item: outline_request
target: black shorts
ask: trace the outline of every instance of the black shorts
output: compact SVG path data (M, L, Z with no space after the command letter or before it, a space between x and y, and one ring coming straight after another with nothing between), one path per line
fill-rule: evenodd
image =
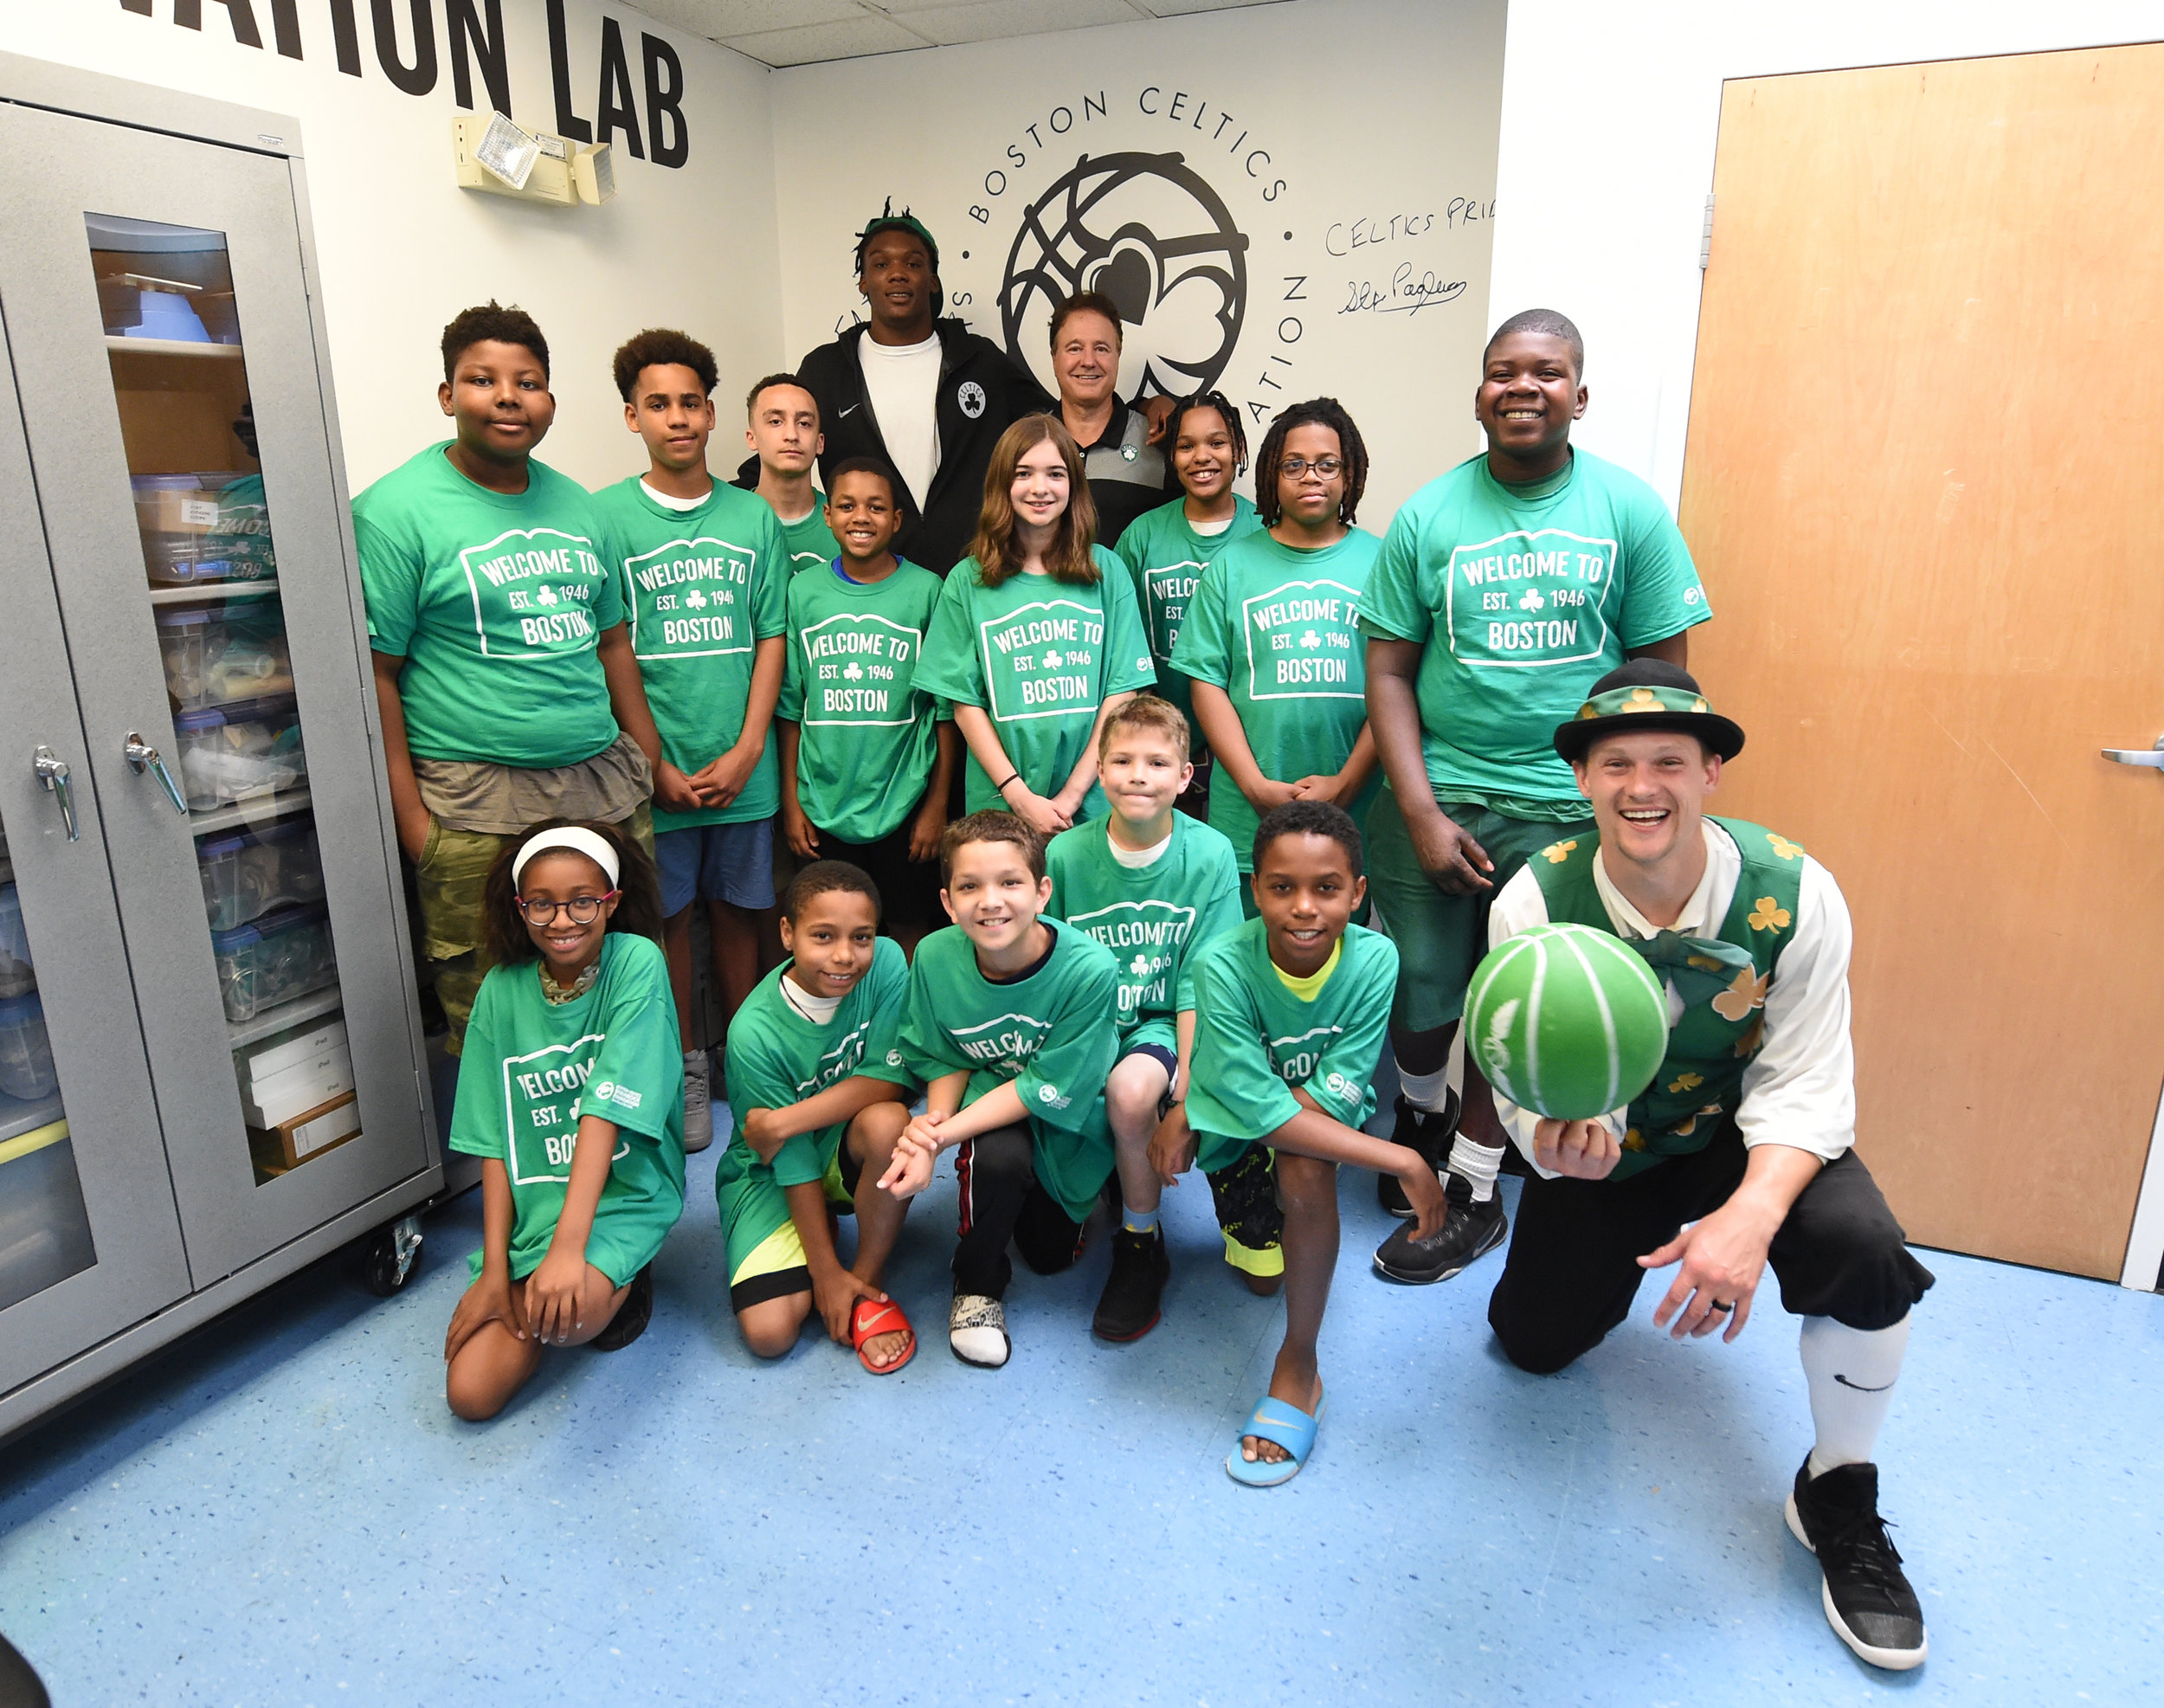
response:
M1520 1367L1541 1375L1558 1371L1593 1348L1625 1319L1646 1274L1636 1261L1727 1202L1744 1176L1749 1152L1732 1121L1726 1121L1705 1150L1658 1164L1620 1182L1527 1179L1504 1271L1489 1303L1489 1320L1507 1356ZM1860 1331L1884 1329L1902 1321L1935 1279L1907 1250L1903 1232L1864 1163L1851 1150L1825 1166L1800 1195L1770 1245L1769 1266L1778 1280L1782 1309L1799 1316L1826 1315Z
M1225 1245L1226 1261L1246 1273L1265 1278L1283 1274L1284 1212L1277 1193L1276 1151L1267 1145L1253 1142L1228 1167L1213 1173L1206 1172Z
M731 1311L739 1313L765 1300L812 1292L812 1277L808 1264L800 1263L757 1273L730 1286ZM853 1200L863 1170L862 1160L851 1154L846 1130L834 1162L844 1190ZM829 1196L827 1202L830 1217L853 1214L853 1202L837 1202Z
M822 828L817 828L819 858L845 860L866 872L879 890L882 905L882 925L890 931L898 926L925 932L948 923L939 899L940 867L937 857L921 864L909 859L910 832L921 803L912 808L895 830L875 842L853 843Z

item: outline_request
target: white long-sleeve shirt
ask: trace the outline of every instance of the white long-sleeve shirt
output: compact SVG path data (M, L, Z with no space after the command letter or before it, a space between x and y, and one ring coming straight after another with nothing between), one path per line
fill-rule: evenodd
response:
M1765 1001L1763 1045L1746 1067L1736 1120L1746 1146L1773 1143L1807 1150L1830 1162L1854 1144L1853 1061L1847 976L1853 937L1850 917L1839 887L1822 865L1804 856L1794 932L1783 949ZM1708 856L1705 874L1671 928L1684 937L1716 938L1730 906L1742 868L1741 855L1729 835L1709 817L1703 823ZM1494 899L1490 918L1490 947L1532 927L1550 923L1545 897L1530 867L1517 873ZM1593 867L1596 890L1615 931L1626 938L1651 939L1661 928L1649 923L1614 886L1598 854ZM1494 1103L1506 1131L1531 1164L1537 1115L1510 1102L1498 1090ZM1628 1129L1626 1109L1601 1117L1620 1140ZM1671 1028L1684 1009L1671 981L1665 983Z

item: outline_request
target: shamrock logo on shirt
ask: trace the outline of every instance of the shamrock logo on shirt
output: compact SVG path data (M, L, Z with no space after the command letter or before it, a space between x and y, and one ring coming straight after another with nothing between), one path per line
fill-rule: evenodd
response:
M544 585L538 590L535 596L537 603L543 605L553 605L558 602L558 596L554 588L547 585Z
M1777 833L1768 833L1768 841L1776 856L1785 860L1792 860L1802 855L1805 851L1801 845L1796 844Z
M1743 1020L1755 1009L1762 1008L1772 974L1756 975L1754 969L1746 968L1738 972L1730 986L1712 998L1711 1007L1721 1017L1733 1022Z
M1320 636L1314 631L1309 630L1301 636L1299 643L1303 648L1311 649L1317 648L1321 645Z
M1518 603L1520 609L1529 612L1536 612L1543 609L1548 601L1536 588L1528 588Z
M1152 964L1147 956L1138 952L1133 958L1130 964L1130 970L1135 976L1139 977L1146 976L1152 969Z
M1056 668L1061 661L1061 654L1056 651L1048 651L1043 657L1041 661L1047 669Z
M1768 896L1757 899L1755 909L1748 917L1747 923L1753 931L1777 930L1785 929L1791 924L1790 910L1779 906L1775 897Z
M1678 1093L1694 1089L1704 1083L1702 1076L1685 1071L1665 1088L1671 1093Z
M694 588L686 592L685 603L687 607L694 609L702 609L709 603L706 596L699 589Z
M861 679L864 674L863 669L860 664L853 661L844 668L842 674L845 680L854 681Z

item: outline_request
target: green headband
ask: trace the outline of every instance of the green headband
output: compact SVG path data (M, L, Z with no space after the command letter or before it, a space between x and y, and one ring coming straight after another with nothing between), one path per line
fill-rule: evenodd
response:
M1667 686L1636 686L1599 694L1585 702L1575 715L1580 721L1634 713L1660 713L1690 715L1709 715L1712 709L1702 695Z
M860 267L864 250L873 236L889 229L905 229L918 236L924 243L933 270L937 273L938 263L938 246L927 227L905 209L899 216L891 212L891 198L879 216L873 218L857 235L856 255Z

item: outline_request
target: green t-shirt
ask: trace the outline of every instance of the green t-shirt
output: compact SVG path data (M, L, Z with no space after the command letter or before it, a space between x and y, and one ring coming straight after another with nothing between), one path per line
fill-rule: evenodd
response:
M726 1082L732 1110L779 1109L798 1102L853 1075L869 1061L884 1067L897 1047L894 1034L909 975L905 957L893 938L878 938L872 967L823 1025L809 1020L790 1003L779 987L791 962L765 976L729 1022L725 1060ZM784 1141L771 1164L762 1163L744 1137L740 1122L717 1167L717 1190L764 1169L781 1187L819 1181L831 1166L847 1124L841 1123Z
M1188 679L1170 668L1170 661L1186 610L1191 603L1204 567L1221 547L1263 526L1254 505L1235 493L1233 517L1228 527L1217 534L1202 534L1187 519L1184 496L1143 513L1124 530L1115 548L1132 574L1161 692L1188 717L1192 754L1204 752L1202 737L1193 713Z
M1130 577L1121 561L1100 545L1092 547L1100 579L1088 587L1060 582L1043 574L1017 574L995 589L982 585L975 558L965 558L947 576L916 684L954 704L982 707L990 715L1008 758L1030 790L1047 798L1059 792L1085 751L1098 712L1107 697L1153 684L1155 675ZM1004 807L998 791L972 755L967 770L966 805L969 811ZM1084 817L1106 810L1101 789L1093 784L1080 808Z
M792 574L831 564L839 553L839 544L825 523L826 497L815 490L812 510L794 523L780 523Z
M583 1108L616 1125L619 1139L589 1233L586 1259L621 1287L649 1260L682 1210L685 1185L682 1056L666 961L660 947L645 937L612 931L603 940L601 971L587 993L562 1005L544 1000L535 961L498 965L483 979L467 1031L449 1143L453 1150L500 1160L509 1176L514 1206L509 1267L514 1279L528 1275L545 1257L563 1208Z
M1135 868L1120 865L1109 847L1109 818L1092 819L1054 837L1047 848L1047 866L1054 886L1047 912L1087 933L1112 952L1119 981L1117 1024L1123 1037L1144 1021L1168 1020L1194 1007L1193 968L1201 949L1242 921L1238 868L1232 847L1211 828L1175 811L1170 845L1148 867Z
M667 761L687 774L701 770L734 744L743 731L757 642L783 634L788 575L780 529L770 508L757 497L718 481L700 508L679 511L655 502L634 475L594 495L608 563L616 576L649 704ZM770 722L763 751L744 790L726 806L685 813L653 807L656 833L770 818L779 809L777 744Z
M1036 1176L1074 1221L1084 1221L1113 1163L1113 1150L1103 1093L1116 1058L1117 1033L1113 1022L1117 980L1111 952L1079 931L1046 917L1056 942L1048 960L1028 977L995 983L982 975L969 937L953 925L932 933L917 945L898 1034L899 1068L923 1083L964 1068L970 1072L963 1107L1011 1080L1028 1112Z
M1174 669L1226 691L1263 775L1278 783L1337 772L1348 759L1366 721L1364 643L1356 622L1381 544L1375 536L1356 527L1332 546L1313 551L1289 548L1265 532L1255 531L1224 546L1204 570L1175 650ZM1229 777L1220 777L1209 791L1209 822L1232 842L1242 872L1251 871L1257 813ZM1361 822L1382 775L1378 768L1349 810Z
M1305 1090L1323 1111L1350 1127L1362 1128L1376 1106L1373 1083L1396 984L1399 956L1388 938L1354 925L1346 928L1337 964L1311 1001L1303 1001L1289 989L1269 958L1265 921L1248 920L1204 951L1195 969L1196 1024L1187 1110L1201 1167L1212 1173L1231 1164L1247 1144L1265 1139L1299 1112L1291 1087Z
M1496 480L1480 454L1420 489L1400 509L1388 531L1361 614L1364 634L1424 644L1416 686L1428 778L1438 801L1498 803L1504 799L1578 803L1572 771L1551 747L1554 728L1575 714L1593 682L1623 661L1626 652L1660 641L1708 619L1711 611L1685 544L1658 497L1636 476L1581 449L1552 480L1517 489Z
M914 684L919 660L942 588L940 577L905 560L885 579L869 584L847 579L831 565L792 577L787 600L789 651L777 715L799 724L798 802L815 827L848 842L869 843L892 833L920 803L936 764L937 703Z
M616 584L597 549L598 526L589 495L568 478L530 459L528 490L514 496L491 492L463 476L446 458L446 441L424 451L372 484L352 504L371 650L406 660L399 684L409 751L419 757L544 769L578 764L607 749L619 736L597 648L598 637L625 617Z

